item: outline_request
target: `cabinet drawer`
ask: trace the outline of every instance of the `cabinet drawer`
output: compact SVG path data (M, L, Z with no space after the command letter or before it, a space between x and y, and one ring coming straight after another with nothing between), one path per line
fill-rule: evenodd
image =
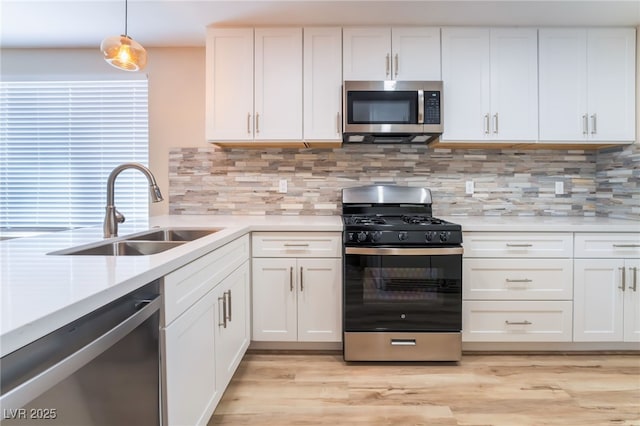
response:
M463 236L465 257L516 257L539 258L553 257L558 258L570 258L573 254L573 235L569 233L525 233L467 232Z
M162 321L164 326L170 323L224 279L228 275L249 258L249 236L245 235L234 241L229 243L175 271L165 276L163 280L163 289L165 309Z
M253 257L341 257L342 237L341 233L321 232L289 232L283 233L277 232L254 232L252 235L252 251Z
M472 300L572 300L573 264L572 259L489 259L467 258L463 260L463 299Z
M640 258L640 233L576 233L575 238L575 257L580 258Z
M572 340L572 301L464 301L463 306L463 341L472 342L555 342Z

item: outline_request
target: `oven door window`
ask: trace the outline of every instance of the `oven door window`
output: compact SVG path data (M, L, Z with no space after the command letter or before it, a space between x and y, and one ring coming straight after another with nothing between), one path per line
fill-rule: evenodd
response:
M344 330L350 332L361 331L411 331L456 332L461 330L462 276L462 255L413 256L358 255L346 254L344 266Z
M418 96L417 91L351 91L347 93L347 103L348 107L347 116L347 122L350 124L418 124Z

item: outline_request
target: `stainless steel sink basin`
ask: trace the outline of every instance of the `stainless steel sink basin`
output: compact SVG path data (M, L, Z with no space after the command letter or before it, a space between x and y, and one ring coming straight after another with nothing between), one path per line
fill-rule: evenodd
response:
M159 229L150 231L125 238L128 241L182 241L180 242L192 241L204 237L221 230L221 228L193 229L189 228L166 228L164 229Z
M156 254L179 246L188 242L210 235L223 229L224 228L159 228L124 237L116 241L103 242L99 244L84 245L49 253L51 255L84 255L107 256L139 256Z
M90 247L80 248L72 248L50 253L54 255L87 255L110 256L138 256L156 254L179 246L185 243L185 241L116 241Z

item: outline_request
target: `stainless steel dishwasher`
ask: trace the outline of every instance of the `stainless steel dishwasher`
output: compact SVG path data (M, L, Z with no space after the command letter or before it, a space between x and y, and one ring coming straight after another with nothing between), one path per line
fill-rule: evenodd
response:
M160 425L159 310L160 306L159 283L155 281L102 307L22 348L3 357L0 361L0 393L1 422L3 426L40 424L72 426L109 425Z

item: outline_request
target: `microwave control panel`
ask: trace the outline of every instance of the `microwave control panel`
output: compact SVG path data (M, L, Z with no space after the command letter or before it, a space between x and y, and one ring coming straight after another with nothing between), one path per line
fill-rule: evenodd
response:
M441 124L440 103L440 91L425 91L424 94L425 103L424 108L424 124Z

